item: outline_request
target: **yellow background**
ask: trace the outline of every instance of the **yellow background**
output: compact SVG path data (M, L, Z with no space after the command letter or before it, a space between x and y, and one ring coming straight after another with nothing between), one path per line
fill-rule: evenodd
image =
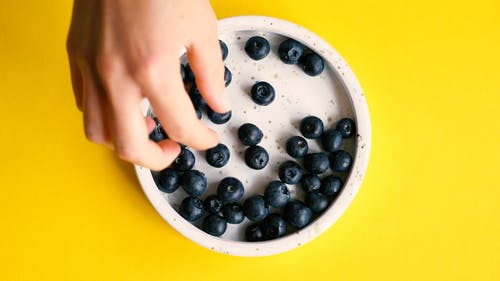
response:
M340 220L316 240L295 250L275 256L260 258L238 258L215 253L194 244L173 230L153 209L141 191L131 165L122 162L106 149L89 143L84 139L81 116L74 106L64 45L70 17L71 1L32 1L0 0L0 153L2 161L0 171L0 280L417 280L500 280L500 59L500 1L316 1L268 0L212 1L218 17L246 14L259 14L280 17L301 24L323 37L337 49L351 65L366 93L373 124L373 148L366 178L356 199Z

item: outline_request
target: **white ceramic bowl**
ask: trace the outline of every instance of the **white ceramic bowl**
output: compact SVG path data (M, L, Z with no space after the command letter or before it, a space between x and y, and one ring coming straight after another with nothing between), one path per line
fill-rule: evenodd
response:
M357 137L345 140L343 148L353 155L353 164L350 172L341 176L344 180L344 187L339 195L325 211L305 228L278 239L260 242L244 242L244 229L251 223L246 217L244 222L238 225L229 224L226 233L220 237L211 236L200 229L201 220L193 225L181 217L176 210L186 194L180 187L175 193L167 194L159 191L155 184L150 170L136 165L136 171L141 185L146 195L159 213L168 223L184 236L205 247L221 253L242 256L259 256L275 254L295 248L312 240L329 227L337 220L351 203L359 188L366 170L369 156L371 140L371 130L368 110L365 98L357 79L345 61L330 45L313 33L295 24L279 19L256 16L243 16L219 20L219 38L226 43L229 49L229 55L225 62L233 75L233 81L226 90L231 94L233 116L229 122L223 125L212 124L205 115L202 120L221 134L221 141L229 147L231 154L230 162L221 169L211 168L206 162L203 153L193 151L196 157L196 164L194 168L204 172L208 179L208 190L202 198L215 193L217 184L223 177L232 176L241 180L245 187L245 195L243 199L255 194L262 194L268 181L278 179L277 172L279 164L292 159L286 153L284 148L287 139L294 135L300 135L298 125L303 116L314 115L320 117L325 124L325 129L334 126L337 121L346 116L354 119L357 127ZM325 71L317 77L309 77L296 65L287 65L281 62L277 54L278 45L287 37L293 38L321 56L325 61ZM239 143L236 132L238 127L245 122L255 123L264 133L265 137L260 145L266 148L270 156L270 162L266 168L258 171L248 168L243 161L244 146ZM276 100L270 106L257 106L249 96L250 87L257 81L266 81L272 84L276 91ZM271 51L267 57L256 62L247 56L243 49L247 39L256 34L267 38L271 45ZM293 197L303 199L304 194L299 186L288 186ZM319 152L320 148L317 142L309 140L310 152ZM143 112L150 112L149 104L146 100L143 104Z

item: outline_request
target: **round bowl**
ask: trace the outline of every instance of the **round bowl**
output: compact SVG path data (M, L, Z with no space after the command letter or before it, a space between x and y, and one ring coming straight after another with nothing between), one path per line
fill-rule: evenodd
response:
M183 219L176 211L181 201L187 195L181 188L173 194L162 193L157 187L150 170L140 166L135 166L139 181L148 199L162 217L181 234L198 244L212 250L230 255L247 256L259 256L275 254L296 248L312 240L333 225L351 203L361 184L367 167L371 142L371 129L368 108L363 92L354 74L342 57L325 41L311 32L295 24L280 19L258 16L241 16L219 20L219 38L227 44L229 51L225 64L232 73L233 77L231 84L226 89L231 97L233 116L228 123L221 125L212 124L205 115L202 120L221 135L221 142L229 147L231 154L230 162L222 168L213 168L207 164L203 152L194 151L196 158L195 169L203 171L208 179L208 189L202 198L214 193L218 183L223 177L232 176L241 180L245 187L244 199L255 194L262 194L268 182L278 179L277 172L280 163L291 159L284 149L286 141L289 137L300 134L298 126L302 118L312 114L323 120L326 129L334 126L337 121L345 117L352 118L356 124L357 135L344 141L343 148L354 156L350 172L338 174L344 180L344 186L340 193L324 212L316 217L304 228L277 239L259 242L245 242L244 229L251 223L247 218L239 225L228 224L226 233L220 237L213 237L200 229L201 220L193 224ZM299 41L312 51L320 55L325 60L325 69L319 76L313 77L306 75L298 65L289 65L282 63L277 53L278 45L287 37ZM267 149L271 158L268 165L264 170L253 170L245 165L243 158L245 148L237 139L237 130L240 125L247 122L256 124L264 133L264 138L260 145ZM249 96L251 86L257 81L266 81L272 84L276 91L276 99L268 106L257 106ZM255 35L264 36L271 44L271 51L266 58L256 61L249 58L244 49L246 40ZM292 198L303 199L304 193L299 186L289 185ZM317 141L308 140L310 152L317 152L321 150ZM146 99L141 106L145 114L152 114Z

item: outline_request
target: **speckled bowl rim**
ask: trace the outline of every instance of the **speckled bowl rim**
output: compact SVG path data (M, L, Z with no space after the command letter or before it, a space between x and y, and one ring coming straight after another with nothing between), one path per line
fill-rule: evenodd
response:
M261 31L270 32L293 38L301 42L317 53L321 55L343 84L352 105L357 126L357 138L355 155L351 172L345 182L344 188L335 201L324 213L309 225L297 232L278 239L260 242L248 242L227 240L209 235L193 226L181 217L171 205L167 203L162 193L157 189L149 169L136 165L135 167L138 179L148 199L161 216L175 229L187 238L204 247L225 254L240 256L262 256L275 254L287 251L302 245L314 239L335 223L351 203L359 189L368 165L371 143L371 125L366 100L360 85L351 69L340 55L324 40L310 31L296 24L276 18L261 16L239 16L219 20L218 26L219 34L238 31Z

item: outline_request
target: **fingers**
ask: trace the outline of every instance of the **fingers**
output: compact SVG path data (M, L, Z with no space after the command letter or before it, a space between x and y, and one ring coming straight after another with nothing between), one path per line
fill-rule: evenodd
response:
M149 69L147 75L143 75L139 80L144 87L143 91L150 101L155 112L170 139L194 148L196 149L203 150L213 147L218 144L218 135L213 131L206 127L201 121L197 119L195 111L191 101L185 91L178 68L178 58L172 58L170 62L166 59L158 60L159 65L163 65L166 67L161 67Z
M82 102L83 96L82 91L83 93L82 84L83 84L82 79L82 75L80 70L77 65L76 61L73 58L69 57L69 62L71 78L73 91L77 107L81 112L82 110Z
M224 79L224 64L222 60L222 56L216 30L203 35L199 38L194 38L190 45L188 46L187 53L191 68L195 75L196 83L202 95L208 104L214 111L222 113L230 111L231 109L229 98L225 92Z

